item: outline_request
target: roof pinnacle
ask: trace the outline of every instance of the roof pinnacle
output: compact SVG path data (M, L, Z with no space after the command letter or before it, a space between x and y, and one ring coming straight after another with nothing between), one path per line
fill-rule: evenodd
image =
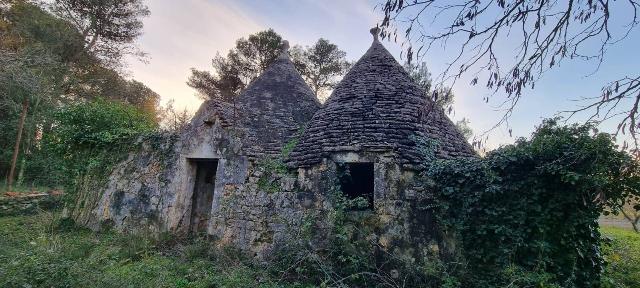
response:
M370 29L370 33L373 35L374 41L378 41L379 40L379 36L381 29L377 26L375 27Z
M287 40L283 40L281 44L281 53L279 56L279 58L288 58L289 56L288 52L289 48L290 48L289 43Z

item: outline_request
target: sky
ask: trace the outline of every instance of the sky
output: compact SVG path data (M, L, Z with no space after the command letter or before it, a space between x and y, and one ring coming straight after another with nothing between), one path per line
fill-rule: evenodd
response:
M142 82L159 94L163 105L172 100L175 108L196 111L202 102L195 91L185 84L192 68L207 70L211 69L211 59L218 53L225 55L234 45L236 40L262 30L272 28L292 44L306 46L311 45L320 38L326 38L347 53L347 58L352 61L359 59L370 46L372 38L368 30L381 20L382 14L375 0L274 0L270 1L250 0L223 1L219 0L149 0L147 4L151 12L150 16L144 20L144 32L137 44L149 56L144 62L131 58L127 60L130 77ZM595 74L591 75L596 68L595 64L590 62L568 61L545 74L536 84L535 89L526 91L507 124L491 130L486 147L490 149L513 142L516 138L529 136L544 118L554 117L560 111L578 107L576 100L583 96L597 96L603 84L631 73L637 73L640 61L635 52L640 45L637 29L628 39L610 48L605 62ZM452 87L455 94L454 112L449 116L455 121L466 118L476 134L481 134L494 126L503 115L497 101L484 102L483 98L491 93L479 85L471 87L469 78L463 78ZM434 75L441 73L454 53L451 44L447 47L437 47L431 50L422 58ZM402 63L400 55L403 48L400 44L384 41L385 47ZM615 127L615 123L604 123L602 131L612 131ZM571 121L584 119L583 115ZM509 128L514 132L509 135Z

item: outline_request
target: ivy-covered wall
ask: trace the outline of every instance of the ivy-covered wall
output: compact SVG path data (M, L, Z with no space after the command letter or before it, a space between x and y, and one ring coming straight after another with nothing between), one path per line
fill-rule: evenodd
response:
M236 131L223 128L220 120L206 124L204 120L209 120L210 113L201 110L194 118L191 124L177 134L170 133L141 138L133 151L129 153L125 160L115 165L103 188L99 190L99 200L92 210L88 226L94 229L100 229L107 225L120 230L137 231L186 233L188 229L195 170L189 159L219 159L216 180L216 190L221 189L226 185L233 185L244 182L247 159L239 155L241 143Z

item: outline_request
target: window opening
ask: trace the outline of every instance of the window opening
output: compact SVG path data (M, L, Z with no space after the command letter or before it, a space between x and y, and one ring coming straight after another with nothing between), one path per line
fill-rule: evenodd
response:
M372 210L374 207L374 163L343 163L338 166L338 174L342 193L348 199L352 200L360 198L365 202L350 209L353 210Z

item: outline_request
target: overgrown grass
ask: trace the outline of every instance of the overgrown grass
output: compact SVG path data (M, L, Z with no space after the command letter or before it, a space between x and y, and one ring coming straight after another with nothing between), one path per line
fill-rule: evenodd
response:
M614 287L635 288L640 287L640 233L625 229L613 227L602 227L601 230L604 236L608 238L607 243L602 249L605 254L605 258L608 263L605 272L604 283L603 287Z
M70 221L60 220L56 213L43 212L30 216L0 217L0 287L313 287L309 284L283 282L279 276L263 266L256 265L233 249L212 249L212 243L202 239L174 239L166 236L154 239L111 232L96 233L76 226ZM606 269L603 287L640 287L640 234L624 229L605 227L601 231L609 239L603 250L609 263Z
M264 269L259 269L230 249L210 249L211 243L203 239L183 239L179 242L169 238L159 240L111 232L95 233L58 219L55 214L45 212L32 216L0 217L0 287L303 287L288 283L278 283L270 279Z

